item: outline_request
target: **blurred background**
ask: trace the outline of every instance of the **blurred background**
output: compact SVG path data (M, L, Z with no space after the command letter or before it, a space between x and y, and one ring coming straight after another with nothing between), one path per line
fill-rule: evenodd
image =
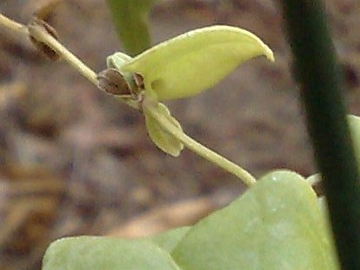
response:
M51 62L42 57L25 38L0 27L0 269L9 270L39 269L44 250L52 240L67 235L92 234L131 237L151 234L168 228L190 224L232 200L244 190L244 186L234 177L185 149L178 159L167 155L156 148L147 136L142 115L101 92L64 62ZM252 60L241 66L216 87L195 97L167 103L175 117L181 122L186 133L202 143L239 164L258 177L273 169L286 168L307 176L315 172L298 97L298 91L291 74L291 60L281 24L282 20L276 1L266 0L161 0L151 10L149 23L153 44L201 26L224 24L238 26L252 31L274 50L276 62L272 64L262 57ZM105 57L121 49L105 0L1 0L0 13L26 24L35 12L45 6L50 7L48 21L57 31L63 44L97 72L105 69ZM356 0L325 0L333 36L347 87L346 93L350 112L360 114L360 3Z

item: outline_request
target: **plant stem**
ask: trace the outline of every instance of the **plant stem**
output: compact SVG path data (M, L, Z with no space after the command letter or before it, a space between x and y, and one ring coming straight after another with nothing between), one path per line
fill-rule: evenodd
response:
M341 92L343 87L339 78L340 74L337 63L334 47L331 40L326 22L323 3L318 0L281 0L287 25L287 32L295 60L297 76L301 85L301 97L305 108L309 132L314 148L315 158L323 179L323 185L328 205L331 222L341 266L345 270L360 269L360 236L359 232L360 218L360 188L359 175L349 130L346 119L346 110Z
M162 127L176 138L180 140L186 147L216 165L222 168L226 171L238 177L249 187L256 183L256 179L248 172L237 165L202 145L188 136L172 124L167 118L160 114L150 105L148 109L145 105L143 110L147 110L151 117L157 120ZM97 85L97 76L95 72L88 67L74 55L70 52L59 42L40 27L33 25L25 26L17 23L7 18L0 14L0 24L4 25L12 29L25 29L24 33L29 34L40 42L43 42L55 51L86 78L95 85ZM131 107L138 109L137 104L133 101L121 100Z
M59 42L44 30L40 27L36 25L32 25L26 26L8 18L0 13L0 24L14 31L19 32L26 35L26 36L30 35L38 41L43 43L47 45L59 54L66 61L91 82L96 85L97 83L96 73L88 67Z
M22 33L23 35L24 33L26 34L28 33L27 30L26 26L12 20L6 17L0 13L0 25L2 25L13 31Z
M59 42L40 27L33 25L29 25L28 28L29 34L40 42L44 43L50 47L60 55L66 61L86 78L91 82L96 85L97 83L97 77L96 73L87 66L66 48Z
M193 139L187 135L178 128L171 123L165 116L161 114L152 106L146 106L146 103L144 102L143 108L146 113L157 121L166 131L179 140L189 149L205 159L220 167L226 171L238 177L249 187L256 183L256 179L248 172L236 164L204 146Z

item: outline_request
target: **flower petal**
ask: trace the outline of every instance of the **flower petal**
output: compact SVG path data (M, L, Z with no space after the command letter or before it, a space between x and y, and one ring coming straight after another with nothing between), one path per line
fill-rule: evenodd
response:
M184 147L183 143L176 138L161 127L157 120L153 119L145 110L144 112L145 116L145 120L148 133L151 139L162 151L175 157L179 156L181 151ZM158 103L156 109L172 123L178 129L182 130L180 123L173 117L171 116L170 112L166 106L162 103Z

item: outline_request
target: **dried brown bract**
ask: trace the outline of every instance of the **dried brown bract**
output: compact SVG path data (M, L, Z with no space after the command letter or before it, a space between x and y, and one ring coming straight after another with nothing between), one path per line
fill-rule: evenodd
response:
M43 20L40 19L36 17L32 18L34 19L28 24L29 34L29 36L31 41L42 54L49 59L55 61L59 59L60 55L54 50L46 44L45 43L40 41L33 35L31 30L35 27L39 27L47 33L57 40L58 40L58 35L56 31L53 27Z
M131 90L129 86L124 78L119 71L113 68L109 68L104 70L97 75L98 84L98 88L110 94L117 95L129 95L131 94Z

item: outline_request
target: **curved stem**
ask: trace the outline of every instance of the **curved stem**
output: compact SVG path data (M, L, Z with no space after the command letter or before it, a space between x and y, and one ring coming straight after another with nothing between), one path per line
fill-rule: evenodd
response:
M178 128L171 123L167 117L157 111L154 107L144 102L143 104L143 108L146 114L147 114L156 120L166 131L179 140L189 149L205 159L220 167L226 171L238 177L249 187L256 183L256 179L247 171L236 164L227 159L194 140L183 132Z

